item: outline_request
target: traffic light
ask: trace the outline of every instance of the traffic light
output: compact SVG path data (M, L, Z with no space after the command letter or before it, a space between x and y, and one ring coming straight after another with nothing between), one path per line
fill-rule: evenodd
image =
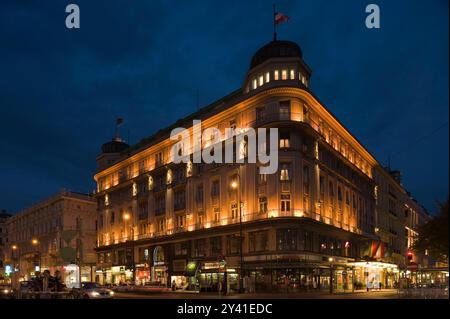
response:
M413 252L412 251L408 251L407 256L407 257L410 262L413 258Z

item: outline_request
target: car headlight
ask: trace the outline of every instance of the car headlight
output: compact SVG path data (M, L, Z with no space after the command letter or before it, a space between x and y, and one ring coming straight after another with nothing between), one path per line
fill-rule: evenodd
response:
M111 296L114 295L114 291L110 291L109 293Z
M94 291L93 293L92 291L92 296L96 297L100 295L99 293Z

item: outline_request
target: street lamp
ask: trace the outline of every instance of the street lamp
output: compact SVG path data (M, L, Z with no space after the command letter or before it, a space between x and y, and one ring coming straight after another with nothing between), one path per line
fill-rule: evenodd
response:
M243 291L243 238L242 219L241 198L241 193L239 189L238 189L240 185L240 174L237 175L238 180L233 180L230 185L233 190L237 190L238 196L239 213L240 235L240 264L239 283L239 292L242 293Z
M334 293L333 292L333 265L334 259L333 257L329 257L328 260L330 263L330 294Z

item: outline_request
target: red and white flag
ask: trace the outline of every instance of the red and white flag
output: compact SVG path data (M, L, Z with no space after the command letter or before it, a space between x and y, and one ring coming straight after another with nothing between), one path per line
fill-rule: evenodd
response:
M281 23L289 21L290 17L282 13L276 13L275 16L275 24L277 24L277 25Z

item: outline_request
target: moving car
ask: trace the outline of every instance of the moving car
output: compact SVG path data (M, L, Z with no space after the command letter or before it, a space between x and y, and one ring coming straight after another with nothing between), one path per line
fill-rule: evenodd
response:
M14 299L15 297L15 293L11 286L9 285L2 285L4 284L0 285L0 299Z
M80 290L78 292L78 298L89 299L109 299L113 298L114 294L112 290L105 288L102 287L98 284L94 282L82 282L81 286L82 286Z

